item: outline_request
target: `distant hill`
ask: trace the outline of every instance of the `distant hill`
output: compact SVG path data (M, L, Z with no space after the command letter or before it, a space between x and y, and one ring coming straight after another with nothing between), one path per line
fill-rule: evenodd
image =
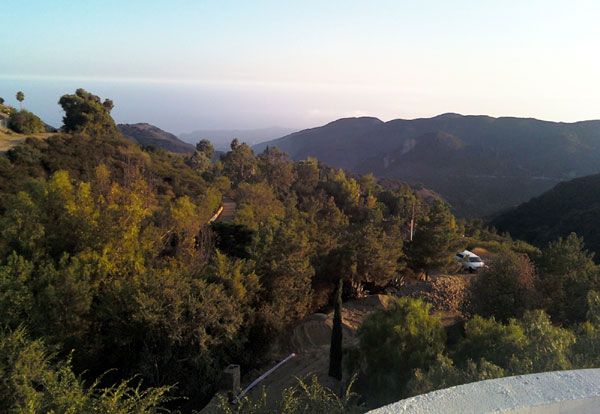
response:
M557 238L574 232L583 237L588 248L596 253L596 257L600 259L600 174L596 174L561 183L550 190L515 208L497 216L491 223L499 230L509 232L514 237L526 240L537 245L542 245Z
M280 127L269 127L269 128L238 130L198 130L191 132L178 135L182 140L195 145L200 139L207 139L211 141L216 149L222 151L229 150L230 143L235 138L250 145L253 145L289 134L295 131L295 129Z
M155 126L145 123L137 123L135 124L122 124L116 125L122 134L137 143L143 146L152 146L164 149L168 151L181 153L192 152L196 149L193 145L182 141L173 134L167 132Z
M341 119L320 127L297 132L275 140L255 145L255 151L260 152L267 146L276 146L298 159L313 156L328 164L361 173L372 172L381 178L398 178L414 184L421 184L441 194L451 203L458 214L464 216L487 216L499 210L513 207L551 188L561 181L600 172L600 121L588 121L572 123L558 123L526 118L467 116L450 113L435 117L410 120L397 119L387 122L368 117Z

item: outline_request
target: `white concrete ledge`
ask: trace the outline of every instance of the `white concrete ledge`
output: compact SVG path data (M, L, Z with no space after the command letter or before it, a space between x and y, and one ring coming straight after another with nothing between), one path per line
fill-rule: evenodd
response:
M418 414L441 413L457 414L476 413L546 414L593 414L600 413L600 369L586 369L582 370L559 371L508 377L471 383L440 390L402 400L369 412L373 414L394 414L405 413Z

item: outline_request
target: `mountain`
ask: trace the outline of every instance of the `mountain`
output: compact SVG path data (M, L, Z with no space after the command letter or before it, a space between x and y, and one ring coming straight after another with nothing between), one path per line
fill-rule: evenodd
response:
M181 133L179 136L182 140L195 145L200 139L207 139L211 141L216 149L222 151L229 150L230 142L235 138L250 145L254 145L264 141L270 140L292 133L295 129L280 127L269 127L269 128L238 130L198 130L187 133Z
M145 123L138 123L134 124L121 124L116 125L123 135L142 146L152 146L164 149L168 151L181 153L192 152L196 149L194 146L188 143L182 141L173 134L167 132L155 126Z
M587 247L600 257L600 174L596 174L561 183L550 190L515 208L501 214L492 220L492 225L502 231L508 232L514 237L525 240L538 245L543 245L557 238L566 236L573 232L583 237Z
M503 209L513 207L542 193L562 181L600 172L600 121L588 121L572 123L551 122L528 118L471 116L449 113L434 117L410 120L398 119L386 122L368 117L341 119L320 127L297 132L275 140L255 145L255 151L260 152L268 146L276 146L297 159L313 156L330 165L344 168L360 173L371 172L381 178L398 178L413 184L421 184L439 193L449 201L460 216L486 216Z

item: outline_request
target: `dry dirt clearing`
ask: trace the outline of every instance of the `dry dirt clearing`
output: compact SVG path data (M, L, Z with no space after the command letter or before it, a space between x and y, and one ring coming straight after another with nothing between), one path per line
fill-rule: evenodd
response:
M55 133L49 133L23 134L18 134L9 130L5 128L0 127L0 153L8 151L9 149L22 142L29 137L40 139L45 139L54 134Z
M317 313L308 317L294 328L286 341L274 355L272 363L261 370L252 371L243 376L242 389L271 367L292 353L297 355L270 375L249 394L257 398L265 388L268 400L275 401L280 397L283 390L297 384L297 379L307 379L315 374L321 383L335 390L340 386L328 376L329 358L329 348L332 328L333 313ZM472 275L432 276L431 281L412 282L390 295L371 295L361 299L345 302L342 313L344 346L351 346L357 344L357 330L368 315L377 310L386 308L394 296L419 297L432 304L434 312L441 317L445 326L451 325L461 316L460 312L468 284ZM213 401L202 412L211 412Z

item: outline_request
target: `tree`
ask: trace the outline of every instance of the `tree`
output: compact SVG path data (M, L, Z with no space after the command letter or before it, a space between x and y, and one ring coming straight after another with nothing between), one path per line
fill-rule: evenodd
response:
M457 224L447 205L441 201L435 201L427 215L421 218L417 224L416 231L413 240L407 244L407 257L410 267L416 270L423 270L427 274L432 270L436 268L443 267L449 264L458 241Z
M5 102L4 98L0 97L0 105L4 105Z
M213 158L214 152L214 148L212 144L209 140L205 139L201 139L196 145L196 151L206 156L209 160Z
M25 97L24 93L21 91L20 91L16 93L16 98L20 105L20 109L22 109L22 102L24 101Z
M342 380L342 357L343 353L342 346L343 335L342 322L342 301L343 279L340 277L335 295L335 303L330 347L329 374L332 377L340 381Z
M585 320L587 309L586 297L589 291L600 290L600 267L593 262L593 254L585 250L583 239L572 233L566 238L560 238L556 241L549 243L540 256L536 261L539 271L539 287L544 297L545 307L555 322L562 323L575 323Z
M65 113L63 120L63 128L65 132L81 133L93 135L106 134L117 134L117 128L110 114L113 104L111 100L106 99L103 103L99 97L80 88L76 90L75 94L70 94L64 95L60 98L59 103Z
M292 162L288 155L284 153L275 147L267 147L263 153L258 156L258 166L264 178L274 190L277 195L282 199L292 190L292 184L295 180L294 167Z
M359 383L364 389L364 395L380 404L397 400L405 394L405 387L412 374L413 370L420 368L425 370L436 361L437 355L442 352L444 348L445 336L440 319L431 315L431 306L418 299L413 299L402 297L393 300L387 309L378 311L368 316L358 331L359 344L358 349L357 365L367 380Z
M496 256L490 267L484 270L477 276L472 285L469 294L472 308L471 312L487 317L493 316L502 322L514 317L521 317L526 310L535 308L539 303L539 295L536 289L536 278L535 269L527 256L515 253L509 250L504 250Z
M257 171L257 160L251 148L246 143L241 143L236 139L234 139L231 144L231 150L221 157L223 164L223 171L226 176L230 178L233 184L237 185L244 181L247 181L256 175Z

